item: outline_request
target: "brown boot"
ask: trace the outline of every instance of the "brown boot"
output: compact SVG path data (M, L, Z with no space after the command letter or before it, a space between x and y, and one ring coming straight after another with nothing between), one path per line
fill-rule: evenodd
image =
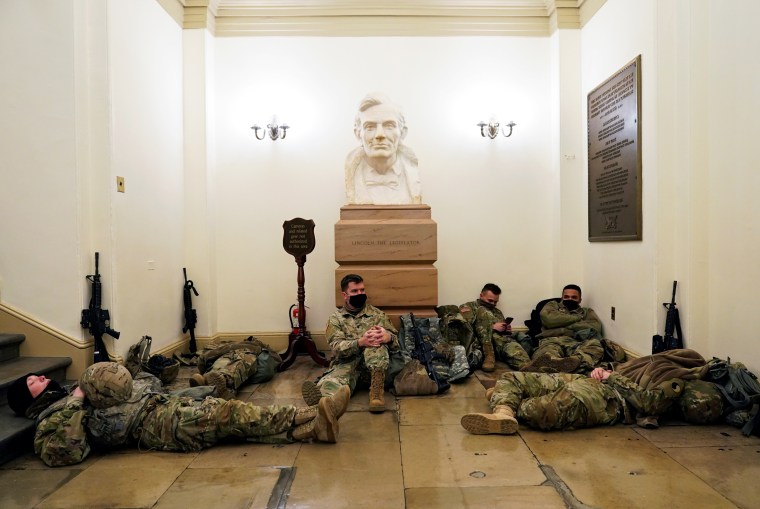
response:
M550 366L552 359L549 354L544 354L540 356L535 358L534 358L527 364L520 369L521 372L540 372L549 373L556 372L556 370Z
M234 399L235 395L234 391L230 389L227 385L226 377L221 373L213 371L209 371L204 375L205 385L216 387L217 397L227 400Z
M312 406L297 408L294 418L294 424L299 425L307 423L313 420L317 417L318 413L318 405L314 405Z
M190 386L193 387L202 386L206 385L206 383L203 375L199 373L194 373L191 377L189 381Z
M301 388L302 396L307 405L317 405L322 396L321 392L317 384L309 380L304 381Z
M350 386L344 385L334 394L332 396L321 398L327 400L327 404L331 406L332 411L336 419L338 419L346 412L351 395Z
M371 382L369 400L369 411L373 413L382 413L385 409L384 390L385 372L379 369L374 369L371 374Z
M494 408L493 413L489 414L484 414L476 413L464 415L461 420L461 425L469 432L473 434L503 434L508 435L516 433L518 429L518 423L511 408L505 405L499 405Z
M490 387L492 388L487 389L485 394L487 401L488 399L489 403L492 396L495 391L495 387Z
M291 437L295 440L308 441L314 440L331 443L336 443L339 431L338 419L333 412L333 406L330 402L330 398L322 398L316 408L317 409L316 416L303 424L298 425L293 429ZM298 411L295 417L298 418ZM297 423L294 418L294 423Z
M484 355L483 363L481 369L485 372L493 372L495 369L495 358L493 346L492 342L489 339L483 342L482 348Z

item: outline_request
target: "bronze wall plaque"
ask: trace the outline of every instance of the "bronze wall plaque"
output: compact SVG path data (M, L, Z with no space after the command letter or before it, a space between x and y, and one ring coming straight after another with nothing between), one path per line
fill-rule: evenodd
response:
M313 251L315 246L315 237L314 232L315 224L313 220L308 220L300 218L295 218L283 223L284 234L283 239L283 246L285 251L296 258L307 255Z
M642 209L641 124L641 55L633 60L588 94L588 217L589 241L642 240Z

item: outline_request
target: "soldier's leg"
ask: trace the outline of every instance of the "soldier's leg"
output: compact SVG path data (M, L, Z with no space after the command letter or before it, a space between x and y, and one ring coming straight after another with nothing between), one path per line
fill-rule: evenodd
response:
M599 365L604 355L604 351L600 339L589 339L579 343L575 346L570 348L568 352L569 356L577 357L580 361L579 367L575 370L578 372L589 372Z
M369 411L375 413L382 413L385 409L385 403L384 396L387 374L390 362L389 352L387 347L384 345L376 348L365 348L363 352L364 362L370 373L371 377L369 400Z
M564 355L563 341L561 340L565 337L555 337L549 338L541 339L538 346L531 356L532 359L536 359L543 356L548 355L555 358L563 357Z
M348 386L352 394L355 389L358 377L357 368L359 361L358 359L350 363L338 364L328 370L325 373L316 384L322 396L333 396L342 386Z
M491 414L476 413L464 415L461 420L461 425L469 432L475 434L513 434L518 430L517 415L517 410L524 398L549 394L563 386L566 381L565 375L557 375L538 373L505 372L492 390L487 391L492 410Z
M494 343L495 351L497 359L508 364L513 370L519 370L530 363L530 356L519 343L513 340L502 341L504 340Z
M518 418L527 422L529 426L543 430L559 430L585 428L599 424L607 424L613 422L617 418L619 405L614 393L598 382L583 375L571 374L556 374L564 379L564 383L555 391L539 396L525 399L521 402L517 412Z

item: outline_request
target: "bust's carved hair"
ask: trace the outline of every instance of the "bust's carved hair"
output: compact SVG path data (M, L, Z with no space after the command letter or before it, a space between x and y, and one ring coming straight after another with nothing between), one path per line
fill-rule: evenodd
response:
M405 118L400 107L381 94L377 93L370 93L364 97L360 103L358 111L355 119L354 130L357 135L357 137L361 130L361 113L375 106L382 105L389 105L396 111L399 124L399 129L403 131L405 124Z

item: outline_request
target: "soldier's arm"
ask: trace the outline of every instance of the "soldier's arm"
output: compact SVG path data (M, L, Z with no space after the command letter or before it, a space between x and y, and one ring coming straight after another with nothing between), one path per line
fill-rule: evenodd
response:
M40 422L36 429L34 441L34 451L47 466L63 466L81 463L90 453L90 447L87 441L87 436L84 424L86 411L83 407L83 398L70 396L62 408L54 412Z
M640 413L646 415L659 415L666 411L671 405L674 399L680 396L683 386L683 382L679 379L675 379L664 382L650 389L645 389L620 373L612 372L607 379L607 383L611 386L616 389L618 393Z
M580 316L575 314L569 313L563 306L560 310L560 303L553 301L546 303L540 312L540 316L542 324L545 329L554 329L567 327L581 320Z
M602 325L601 321L598 316L592 308L586 308L586 316L573 324L571 328L574 330L591 329L595 330L601 334L602 330Z
M390 340L388 344L389 351L397 351L401 348L398 339L398 332L392 323L389 317L383 312L379 325L383 327L390 335Z
M358 354L361 350L358 343L359 338L348 337L346 333L343 325L338 317L334 315L329 318L325 335L328 343L333 353L335 358L340 359L348 358Z

